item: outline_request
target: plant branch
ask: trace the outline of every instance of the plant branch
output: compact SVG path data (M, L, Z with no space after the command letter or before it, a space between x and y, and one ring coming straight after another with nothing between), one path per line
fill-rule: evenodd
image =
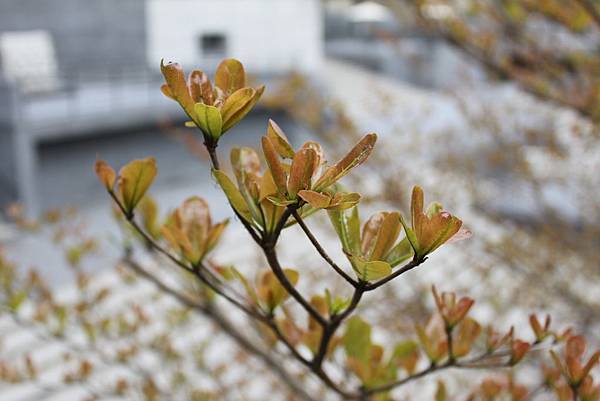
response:
M216 150L218 145L218 143L212 140L209 140L205 138L204 144L206 148L210 158L211 164L214 169L218 170L220 169L220 165L218 157Z
M333 261L323 248L307 226L304 221L301 217L297 210L293 209L292 214L295 219L317 251L326 262L341 276L356 289L359 284L358 282L350 276Z
M134 230L141 235L150 247L165 256L176 265L185 271L194 275L203 283L216 293L224 297L228 301L248 315L257 318L262 318L261 314L254 310L249 308L245 305L220 289L205 276L202 270L208 270L202 265L200 265L201 269L192 268L185 263L174 256L168 251L162 247L141 228L134 219L134 215L125 215L126 219ZM118 199L113 195L114 199L122 210L125 210Z
M137 273L154 284L157 288L173 297L182 304L201 313L210 319L242 348L247 352L258 358L286 384L294 394L300 397L305 401L317 401L305 391L304 387L288 374L278 361L273 358L267 351L262 350L244 336L228 321L224 317L213 305L200 303L193 300L183 295L176 290L165 284L155 276L129 258L125 262Z
M394 381L380 386L370 388L365 391L369 395L373 395L378 393L390 391L395 388L437 372L447 369L453 368L460 369L490 369L502 367L510 367L506 363L502 364L477 364L466 362L457 362L459 361L449 359L445 363L438 365L431 364L428 368L399 380Z
M271 269L281 284L292 297L305 309L307 313L319 323L322 327L326 327L328 323L326 319L297 291L292 283L288 279L279 262L274 246L264 246L263 251Z
M447 324L445 324L445 331L447 340L448 354L448 362L450 363L454 363L455 359L453 351L453 328L451 327Z
M320 369L324 359L327 354L331 340L339 327L344 320L351 315L358 305L364 293L364 283L359 283L357 288L355 290L350 304L341 314L332 316L328 325L324 327L318 351L313 360L313 366L318 369Z
M365 291L371 291L376 289L392 280L401 275L417 267L423 263L428 258L424 257L426 258L418 259L414 258L411 262L401 268L397 269L394 273L376 282L370 283L365 286Z

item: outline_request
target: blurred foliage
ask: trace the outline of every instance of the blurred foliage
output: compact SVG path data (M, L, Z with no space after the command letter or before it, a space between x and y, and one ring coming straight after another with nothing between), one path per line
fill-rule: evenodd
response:
M571 108L597 122L600 117L600 4L595 0L378 0L382 4L389 7L399 18L403 24L410 24L436 36L470 56L497 78L516 82L525 90L542 99L549 100Z

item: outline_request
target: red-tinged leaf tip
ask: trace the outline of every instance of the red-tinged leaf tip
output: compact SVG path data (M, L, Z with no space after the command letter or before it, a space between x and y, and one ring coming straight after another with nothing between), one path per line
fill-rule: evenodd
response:
M113 190L116 179L116 172L106 161L98 159L95 164L95 171L100 181L105 187L109 191Z
M517 339L512 342L511 349L511 357L509 361L510 365L514 365L520 362L526 354L530 347L530 343Z

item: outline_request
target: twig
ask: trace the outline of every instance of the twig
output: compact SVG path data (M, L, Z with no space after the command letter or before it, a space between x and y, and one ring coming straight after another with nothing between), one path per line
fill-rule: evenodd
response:
M397 270L390 275L380 280L373 283L370 283L365 286L365 291L371 291L376 289L399 276L417 267L424 262L428 258L417 259L415 258L408 264Z
M313 360L313 366L318 369L320 369L329 348L329 345L332 338L336 331L344 320L356 309L364 293L364 283L359 283L354 293L350 305L339 315L332 317L328 325L324 328L318 351Z
M246 351L262 360L291 390L294 394L306 401L318 401L310 396L299 383L289 375L279 362L274 359L268 352L261 349L254 344L239 332L212 304L208 303L202 304L191 299L165 284L159 279L151 273L130 259L125 260L131 268L143 277L151 282L162 291L172 296L182 304L201 313L209 318L241 347Z
M295 288L291 282L288 279L279 262L274 246L266 246L262 248L271 269L281 284L286 290L306 311L314 319L323 327L327 326L328 322Z
M292 214L295 219L317 251L326 262L341 276L349 283L355 288L360 284L355 280L336 264L326 252L312 233L303 220L296 209L292 210Z

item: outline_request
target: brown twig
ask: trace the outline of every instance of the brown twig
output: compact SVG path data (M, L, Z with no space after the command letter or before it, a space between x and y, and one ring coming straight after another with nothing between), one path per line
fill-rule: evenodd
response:
M376 289L392 280L405 273L417 267L423 263L428 258L424 257L426 258L418 259L414 258L411 262L404 266L398 269L390 275L376 282L370 283L365 286L365 291L371 291Z
M279 262L274 246L265 246L263 249L265 256L271 269L281 284L291 296L293 298L304 308L309 315L323 327L325 327L328 323L326 319L297 291L292 283L288 279Z
M326 327L324 327L318 351L313 360L313 367L320 369L324 359L327 354L331 340L336 331L344 320L351 315L358 305L364 293L364 283L359 283L357 288L355 290L350 304L341 314L332 316L330 321Z
M182 304L201 313L209 318L227 335L246 351L260 359L268 367L287 385L294 394L306 401L317 401L305 391L304 387L291 377L278 361L273 358L268 352L261 349L239 332L212 304L208 303L202 304L191 299L165 284L159 279L131 259L126 259L127 264L137 273L154 284L157 288L173 297Z
M303 220L298 212L294 209L291 213L312 244L317 251L326 262L342 277L356 289L359 284L360 283L351 277L333 261L314 236Z

